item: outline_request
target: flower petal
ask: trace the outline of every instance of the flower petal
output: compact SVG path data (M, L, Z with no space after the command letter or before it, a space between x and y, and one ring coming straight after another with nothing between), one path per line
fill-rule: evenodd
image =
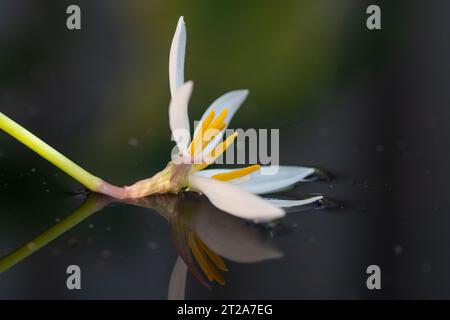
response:
M188 81L177 89L173 97L169 106L169 121L173 139L177 144L178 148L183 154L187 154L187 148L190 142L190 127L188 113L188 105L190 97L192 93L193 85L193 81Z
M219 115L226 107L228 111L227 115L224 120L226 122L226 126L206 147L203 154L207 154L222 140L224 131L228 126L232 118L236 112L248 96L249 91L245 89L240 90L236 90L226 93L220 97L215 100L205 112L200 120L202 121L206 118L211 111L214 110L216 115ZM197 126L195 133L199 129Z
M286 213L281 209L270 204L258 196L245 191L230 184L217 181L213 179L192 175L189 178L189 185L193 188L198 190L205 194L211 202L213 204L218 208L229 213L241 218L252 220L256 222L262 222L283 217Z
M265 200L274 205L281 208L287 208L298 207L307 205L315 203L323 199L323 196L315 196L307 199L297 200L280 199L272 198L265 198Z
M224 258L231 261L241 263L253 263L273 259L281 258L284 254L276 246L265 238L260 228L254 228L248 225L246 221L225 213L217 209L213 208L211 203L207 201L201 201L191 217L192 225L199 238L213 251Z
M172 97L177 89L184 83L184 63L185 59L186 37L186 30L184 21L184 17L180 17L177 26L172 42L169 57L169 79L170 89Z
M187 273L187 267L180 255L177 259L171 274L168 291L168 300L185 300L185 292Z
M249 91L245 89L241 90L236 90L228 92L224 94L215 100L205 112L202 117L201 120L207 117L207 116L213 109L216 115L218 115L222 112L224 108L228 109L227 115L224 120L228 125L236 112L245 100L248 95Z
M306 177L314 173L316 169L308 167L290 166L264 166L258 171L254 172L249 175L249 179L238 179L235 181L226 182L231 183L249 192L257 194L263 194L279 192L285 190L299 182L306 181ZM237 169L207 169L195 173L196 176L210 177L216 174L229 172Z

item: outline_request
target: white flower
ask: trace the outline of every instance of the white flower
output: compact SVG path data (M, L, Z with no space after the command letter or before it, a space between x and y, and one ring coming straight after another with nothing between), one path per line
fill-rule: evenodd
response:
M266 200L256 195L282 191L303 180L314 172L313 168L280 166L266 166L252 165L245 168L233 169L204 169L213 162L235 141L237 131L223 140L224 132L234 115L248 95L248 90L237 90L229 92L216 99L204 113L194 133L191 141L188 107L193 88L193 81L184 82L184 68L186 41L186 30L183 17L180 17L172 43L169 58L169 79L172 98L169 107L169 123L173 139L176 143L177 148L166 168L151 178L140 181L131 186L117 190L107 186L103 191L108 194L115 192L115 197L126 198L138 198L153 194L172 192L176 193L187 189L203 193L216 207L233 215L258 222L263 222L283 217L285 213L282 207L300 206L320 200L321 197L304 200Z
M169 59L169 79L172 98L169 107L169 124L177 147L177 151L165 168L150 178L139 181L130 186L119 187L91 174L12 120L0 113L0 128L20 141L67 173L92 191L120 199L135 199L154 194L177 193L188 189L204 193L215 206L233 215L258 222L281 218L286 213L280 207L300 206L318 200L266 200L256 195L281 191L292 186L314 172L314 169L298 167L261 167L257 165L237 169L205 170L207 166L213 163L235 140L237 131L222 141L223 135L233 116L247 97L249 90L235 90L225 94L213 102L203 115L191 141L188 107L193 88L193 82L184 82L184 66L186 42L186 31L183 16L178 21L177 28L172 42ZM264 175L262 171L272 171L272 175Z
M184 82L184 69L186 38L186 30L183 16L178 22L171 48L169 58L169 79L172 97L169 109L169 118L172 135L177 144L182 160L193 163L189 178L188 186L205 194L214 205L223 210L247 219L265 221L283 216L284 212L279 209L271 208L260 198L248 193L261 194L283 191L315 172L313 168L280 166L276 168L274 175L263 175L260 166L256 165L245 168L235 169L218 169L204 170L204 168L222 154L233 141L237 135L231 135L222 143L223 134L233 116L245 100L248 94L248 90L237 90L226 93L213 102L203 115L191 141L190 140L190 123L188 115L188 104L193 88L192 81ZM289 207L295 205L303 205L299 201L293 202L285 199L281 202L273 202L282 207ZM322 199L318 197L304 201L308 203ZM197 158L203 159L203 164L198 164ZM204 139L210 129L210 136ZM220 180L226 182L225 184L215 180Z

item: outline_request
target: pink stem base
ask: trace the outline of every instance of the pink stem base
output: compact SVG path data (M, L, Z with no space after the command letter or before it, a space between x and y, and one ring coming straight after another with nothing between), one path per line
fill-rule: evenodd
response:
M96 190L96 192L109 196L119 199L123 199L127 198L127 191L125 187L118 187L108 183L108 182L103 181L100 185L98 190Z

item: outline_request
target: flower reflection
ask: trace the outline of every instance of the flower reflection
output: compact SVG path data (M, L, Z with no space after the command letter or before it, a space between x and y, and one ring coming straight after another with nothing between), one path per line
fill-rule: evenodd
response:
M138 199L132 199L124 202L131 204L154 209L167 219L171 226L174 245L180 256L175 265L173 270L169 287L169 297L180 296L174 288L184 291L186 274L188 269L206 288L212 288L205 278L210 281L214 281L220 284L225 284L224 273L228 271L224 259L239 263L253 263L282 257L283 253L265 241L260 229L250 227L248 223L244 220L225 214L217 209L209 201L202 201L194 192L176 195L167 195ZM202 270L201 274L198 269Z
M223 213L206 201L196 202L186 202L181 210L182 214L171 221L175 245L180 255L173 269L169 286L168 299L184 299L185 285L188 269L206 288L212 288L195 268L194 259L209 281L214 281L223 285L225 281L223 273L229 271L223 259L239 263L254 263L282 257L283 253L265 241L260 229L250 227L246 221ZM196 208L189 208L189 204L194 204Z
M78 209L55 225L1 259L0 260L0 274L9 269L95 213L113 203L120 203L147 208L157 212L167 220L171 227L173 243L179 255L171 275L169 286L169 299L180 299L184 297L185 287L188 269L206 288L211 288L210 281L225 285L225 274L228 270L225 260L244 263L255 262L281 257L282 253L265 241L260 229L250 227L248 222L226 214L218 210L208 202L192 193L175 194L168 194L138 199L119 200L92 192Z

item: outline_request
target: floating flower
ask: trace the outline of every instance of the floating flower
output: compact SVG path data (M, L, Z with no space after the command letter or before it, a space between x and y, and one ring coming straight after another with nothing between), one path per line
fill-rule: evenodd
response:
M91 174L67 158L0 112L0 128L20 141L70 175L92 191L121 199L129 199L140 198L155 194L174 193L190 190L202 193L218 208L236 216L258 222L268 221L282 217L286 213L281 207L301 206L322 200L321 196L296 201L274 199L266 200L256 195L282 191L305 179L314 173L316 169L301 167L273 166L261 167L257 165L236 169L205 169L217 159L236 140L237 132L229 136L223 142L223 135L233 116L247 97L249 90L235 90L225 94L213 102L203 115L191 141L190 134L190 123L188 115L188 104L193 88L193 81L184 82L184 67L186 40L186 30L183 16L179 21L172 43L169 58L169 71L170 89L172 97L169 107L169 123L178 151L164 169L150 178L139 181L130 186L117 187ZM263 170L272 170L273 174L263 174Z

